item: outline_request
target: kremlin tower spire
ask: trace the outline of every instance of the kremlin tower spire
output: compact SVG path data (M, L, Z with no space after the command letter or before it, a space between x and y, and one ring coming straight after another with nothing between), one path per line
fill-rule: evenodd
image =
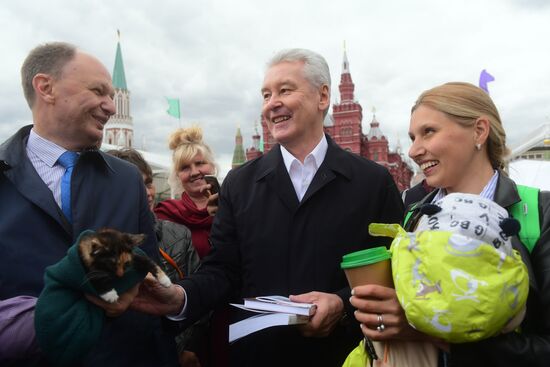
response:
M103 141L108 144L116 145L124 147L132 147L133 143L133 121L130 115L130 93L127 87L123 61L120 43L120 31L117 29L118 39L114 67L112 77L113 86L115 90L114 101L116 109L115 115L111 116L104 129L104 137Z
M243 145L243 140L240 128L238 125L235 140L235 146L233 156L232 164L232 168L235 168L245 163L246 159L244 150Z
M115 63L112 78L113 78L112 82L114 87L120 89L127 90L127 87L123 62L121 49L120 44L120 32L121 31L117 30L118 39L115 59Z

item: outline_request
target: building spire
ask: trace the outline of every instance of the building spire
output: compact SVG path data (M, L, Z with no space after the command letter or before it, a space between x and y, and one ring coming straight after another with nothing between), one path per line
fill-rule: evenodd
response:
M240 124L237 125L237 130L235 138L235 145L232 162L232 168L236 168L246 162L246 158L243 146L243 140L240 128Z
M254 135L252 135L252 140L253 142L251 147L246 149L246 160L249 161L261 156L263 153L263 145L261 141L262 137L260 135L258 131L258 122L256 119L254 122Z
M342 69L343 69L342 73L350 73L349 66L346 49L346 43L344 39L343 49L344 53L343 54L343 64Z
M351 77L347 55L346 47L344 41L343 65L343 69L341 75L341 79L339 87L340 95L340 99L341 103L345 103L354 102L354 85Z
M104 136L103 141L108 144L117 145L125 147L133 147L133 120L130 114L130 92L127 88L121 49L120 44L120 30L117 29L117 35L118 39L115 60L112 77L112 80L115 91L113 99L116 111L114 115L111 116L104 129Z
M128 90L127 86L126 81L123 61L120 43L120 31L117 29L118 38L115 62L112 79L114 87L119 89Z
M370 141L372 138L376 138L380 140L384 139L385 140L386 139L382 132L380 128L380 124L376 118L376 109L373 105L372 110L372 114L373 114L371 123L370 124L370 129L367 137Z

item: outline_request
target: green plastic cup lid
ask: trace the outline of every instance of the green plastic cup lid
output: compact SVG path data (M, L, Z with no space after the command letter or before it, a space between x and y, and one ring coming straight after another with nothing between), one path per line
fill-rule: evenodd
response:
M343 256L342 261L340 265L342 269L350 268L373 264L382 261L387 260L391 258L391 252L385 247L381 246L350 253Z

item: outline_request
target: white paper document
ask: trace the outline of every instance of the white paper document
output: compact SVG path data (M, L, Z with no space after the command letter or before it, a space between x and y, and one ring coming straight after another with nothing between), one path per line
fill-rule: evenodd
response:
M244 298L244 304L235 304L231 303L232 306L248 311L256 313L257 314L235 323L229 326L229 342L232 342L257 331L274 326L290 325L307 323L312 315L316 312L316 304L291 302L288 297L280 296L260 296L262 297L248 298Z
M309 322L309 316L281 313L271 313L261 313L230 325L229 328L229 342L235 341L243 337L255 332L269 327L285 325L301 324Z

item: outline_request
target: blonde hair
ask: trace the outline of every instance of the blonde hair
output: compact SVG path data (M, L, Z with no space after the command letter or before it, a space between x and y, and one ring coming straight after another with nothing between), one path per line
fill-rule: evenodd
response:
M482 116L486 117L490 123L490 130L487 141L487 149L489 161L494 169L506 170L507 166L506 157L509 155L510 151L506 144L506 134L501 121L499 113L494 103L488 94L480 88L469 83L459 82L450 82L425 91L420 95L412 108L411 113L415 111L421 104L444 113L457 123L465 127L469 127L473 126L476 120Z
M200 153L205 161L213 166L215 171L214 175L218 170L215 162L213 153L209 146L203 142L203 134L202 129L198 126L194 125L187 128L179 128L170 135L168 142L169 149L173 150L172 159L172 170L168 182L175 194L179 195L184 191L180 181L177 176L182 167L191 163L195 156Z

